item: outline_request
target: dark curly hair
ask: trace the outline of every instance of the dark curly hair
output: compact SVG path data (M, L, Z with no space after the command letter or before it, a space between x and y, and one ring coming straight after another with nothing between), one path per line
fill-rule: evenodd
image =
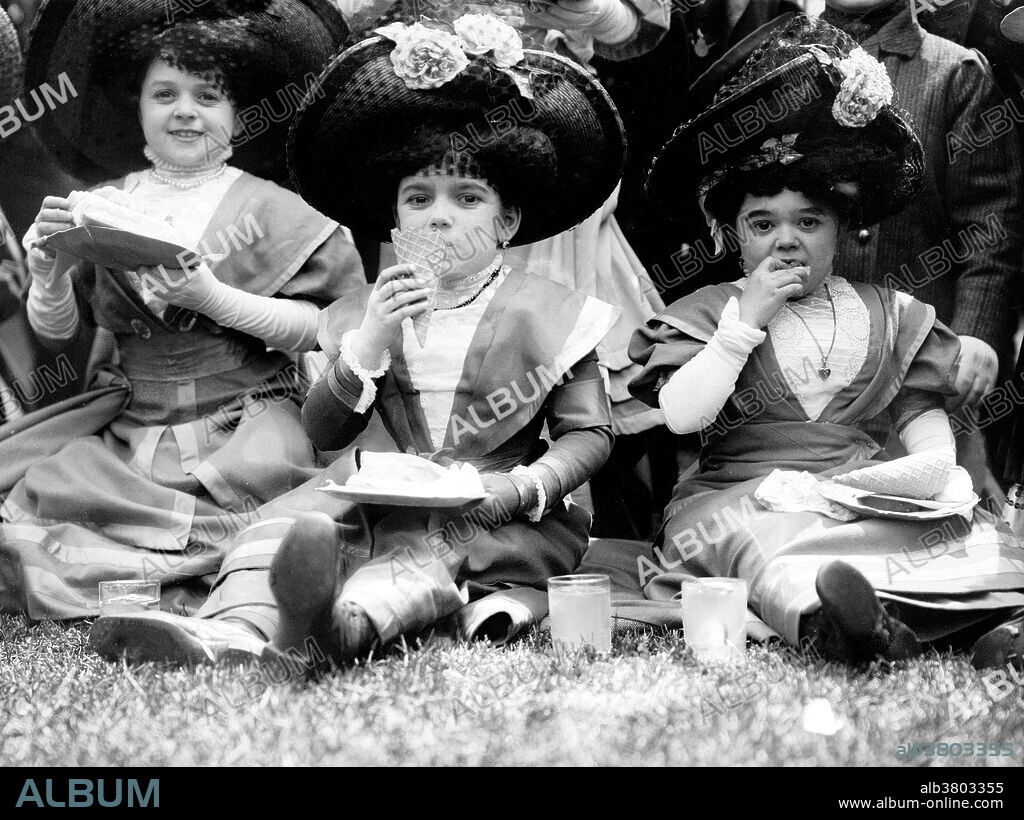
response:
M738 169L729 174L707 194L704 208L724 225L734 226L745 196L772 196L786 189L801 193L810 199L827 203L837 212L841 230L860 222L862 202L870 202L877 191L884 190L898 175L901 160L895 153L879 146L847 139L826 140L809 136L805 140L798 139L793 148L804 156L788 164L774 162L753 170Z
M518 206L527 193L552 184L557 169L555 148L549 137L537 129L520 125L504 134L495 134L488 125L440 120L428 123L410 124L408 129L394 129L391 136L378 137L359 171L359 197L376 213L390 218L394 211L399 183L403 179L456 154L469 155L488 183L498 191L504 206Z

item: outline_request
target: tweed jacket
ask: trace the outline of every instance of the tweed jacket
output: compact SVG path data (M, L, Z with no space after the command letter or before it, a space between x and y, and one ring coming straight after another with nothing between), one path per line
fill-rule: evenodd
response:
M989 65L982 54L925 32L912 16L909 2L903 11L861 42L866 51L884 62L896 88L898 104L909 112L923 142L928 172L923 191L903 212L867 229L850 232L841 242L834 274L902 290L935 307L939 319L960 335L974 336L988 342L1002 358L1009 357L1016 316L1013 309L1021 303L1019 276L1022 259L1024 216L1021 199L1022 161L1012 122L1017 111L1024 115L1024 100L1007 100L996 87Z

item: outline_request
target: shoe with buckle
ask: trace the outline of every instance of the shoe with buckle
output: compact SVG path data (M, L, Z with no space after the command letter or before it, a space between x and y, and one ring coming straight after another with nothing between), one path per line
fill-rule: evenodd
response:
M915 633L883 607L870 583L856 568L842 561L835 561L819 569L816 580L816 590L822 605L821 610L808 619L808 633L823 656L848 663L865 663L880 658L887 661L905 660L921 655L921 645Z
M117 661L123 657L131 664L150 662L172 663L181 666L212 665L219 663L258 663L267 642L254 631L232 621L181 616L159 611L148 611L99 617L92 626L89 642L92 649L107 660Z

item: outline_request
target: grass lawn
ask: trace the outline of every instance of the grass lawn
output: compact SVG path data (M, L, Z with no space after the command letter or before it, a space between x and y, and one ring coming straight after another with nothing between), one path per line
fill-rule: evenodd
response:
M988 687L963 656L931 654L911 663L854 671L789 650L751 646L744 665L703 667L691 659L680 636L640 631L617 633L612 657L556 655L546 636L534 634L509 649L441 642L331 675L315 683L267 680L265 672L241 667L186 670L106 663L88 649L89 622L30 624L18 617L0 616L0 766L298 765L317 764L725 765L912 766L957 765L1020 766L1024 756L1024 687L1006 677L1001 690ZM1013 743L1013 756L898 757L898 746L910 743ZM826 735L804 729L805 707L816 698L828 701L838 722Z

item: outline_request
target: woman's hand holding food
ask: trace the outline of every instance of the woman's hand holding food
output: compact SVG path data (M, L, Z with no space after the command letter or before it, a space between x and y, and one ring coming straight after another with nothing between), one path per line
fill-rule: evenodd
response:
M220 284L207 264L198 259L194 260L183 259L183 268L173 268L140 266L136 272L151 292L173 305L202 312L202 308L214 293Z
M743 293L739 298L739 318L749 326L758 329L763 329L778 312L787 301L801 295L810 273L809 268L805 266L786 268L778 259L769 256L764 259L749 276Z
M55 268L56 251L47 247L44 240L52 234L74 227L72 212L73 203L70 198L47 196L43 201L41 208L34 222L25 237L24 242L28 270L33 280L49 289L69 271L67 266Z
M398 338L403 320L417 316L428 309L431 292L425 281L416 275L413 265L399 264L382 270L370 295L363 321L350 342L352 352L364 367L375 368L383 354Z

